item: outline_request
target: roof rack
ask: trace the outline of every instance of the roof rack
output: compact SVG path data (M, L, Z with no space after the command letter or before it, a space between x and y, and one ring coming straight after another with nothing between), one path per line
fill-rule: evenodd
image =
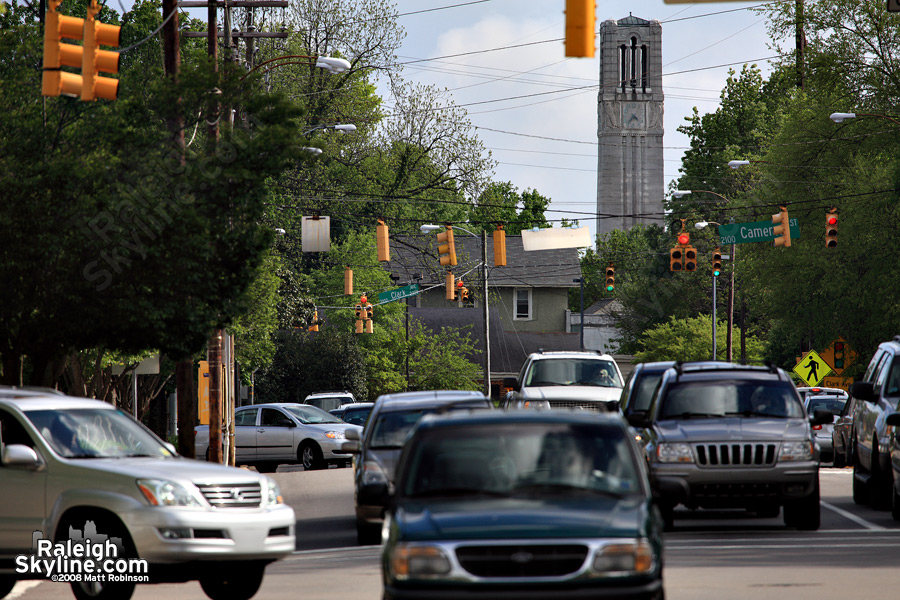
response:
M674 367L676 371L676 372L680 377L683 373L683 361L679 360L675 363Z
M898 342L900 342L900 335L896 335L893 337L893 341Z
M768 368L770 372L777 374L778 372L778 367L774 362L767 360L763 364Z

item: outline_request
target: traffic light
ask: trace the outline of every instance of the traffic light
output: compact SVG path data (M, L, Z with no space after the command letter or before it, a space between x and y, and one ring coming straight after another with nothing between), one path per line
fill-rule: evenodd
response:
M344 276L344 295L353 295L353 271L349 267L345 267Z
M614 290L615 286L615 266L611 261L606 269L606 291L610 292Z
M457 266L457 261L455 249L455 244L452 226L447 225L445 232L437 235L437 239L439 243L438 250L440 257L440 266Z
M82 86L82 76L61 70L62 66L81 68L83 61L83 47L77 45L61 43L61 38L81 40L84 35L84 19L62 15L56 12L62 0L49 0L45 17L42 86L42 96L58 96L62 94L70 96L77 96L81 94Z
M713 277L718 277L721 273L721 262L722 258L720 248L716 248L713 253L712 258L712 273Z
M690 272L696 271L697 266L697 262L696 260L697 256L696 251L694 247L687 245L689 246L684 246L684 270Z
M506 266L506 245L505 232L502 225L498 225L493 233L494 251L494 266Z
M312 331L319 332L317 311L314 311L314 313L312 319L312 323L309 327L308 330L312 332L314 332Z
M595 0L566 0L565 53L566 57L594 57L595 51L595 34L596 4Z
M448 271L445 277L445 298L448 300L453 301L455 298L454 275Z
M363 333L363 319L362 319L364 307L358 303L355 308L356 315L355 330L356 333Z
M776 225L773 228L773 234L775 235L774 244L775 247L782 246L787 247L791 247L791 242L788 212L786 206L781 206L779 213L772 215L772 223Z
M390 257L389 239L388 232L388 227L383 220L379 220L378 219L376 229L377 260L383 262L390 262Z
M366 312L365 317L365 332L369 334L373 334L373 305L368 304L364 307Z
M456 281L456 288L453 300L457 301L461 300L464 288L464 283L462 279Z
M679 272L683 270L683 261L684 257L683 248L680 246L676 246L670 249L670 271Z
M677 244L684 246L688 246L690 242L689 233L682 231L677 238Z
M845 365L844 364L844 357L845 347L844 342L839 342L835 341L833 345L834 349L833 354L834 365L832 366L836 369L843 369Z
M837 208L832 208L826 215L826 230L825 239L827 248L834 248L837 244L838 221Z
M93 101L100 98L114 101L117 97L119 79L102 76L97 73L118 73L120 53L118 52L98 49L100 45L118 47L121 27L102 23L96 20L96 15L102 10L95 0L91 0L84 23L84 42L82 58L82 74L81 101Z

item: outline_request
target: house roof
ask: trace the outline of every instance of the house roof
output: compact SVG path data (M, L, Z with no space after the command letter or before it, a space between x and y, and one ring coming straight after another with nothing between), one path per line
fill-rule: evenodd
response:
M489 266L490 285L494 287L562 287L569 288L579 286L573 280L581 276L578 249L572 248L532 251L524 251L521 236L506 235L507 266L498 267L494 266L493 236L487 235L487 262ZM383 268L400 277L399 281L414 281L420 274L422 285L443 283L447 268L440 266L436 234L392 237L391 261L383 264ZM450 270L458 277L465 277L474 281L480 278L479 266L482 253L481 239L455 230L454 238L458 264Z

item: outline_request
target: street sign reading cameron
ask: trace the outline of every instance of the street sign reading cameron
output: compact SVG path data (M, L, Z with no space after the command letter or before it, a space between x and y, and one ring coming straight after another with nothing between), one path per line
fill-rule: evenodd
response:
M720 245L747 243L756 242L772 241L776 238L773 232L773 222L767 221L750 222L721 225L718 228L720 239ZM799 223L797 218L790 218L790 234L792 240L800 237Z

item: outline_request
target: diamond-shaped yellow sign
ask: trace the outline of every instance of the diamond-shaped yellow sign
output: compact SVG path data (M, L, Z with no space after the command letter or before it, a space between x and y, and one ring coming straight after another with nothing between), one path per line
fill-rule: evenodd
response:
M823 378L832 371L831 367L814 351L810 351L800 360L792 371L810 386L815 386L819 384Z

